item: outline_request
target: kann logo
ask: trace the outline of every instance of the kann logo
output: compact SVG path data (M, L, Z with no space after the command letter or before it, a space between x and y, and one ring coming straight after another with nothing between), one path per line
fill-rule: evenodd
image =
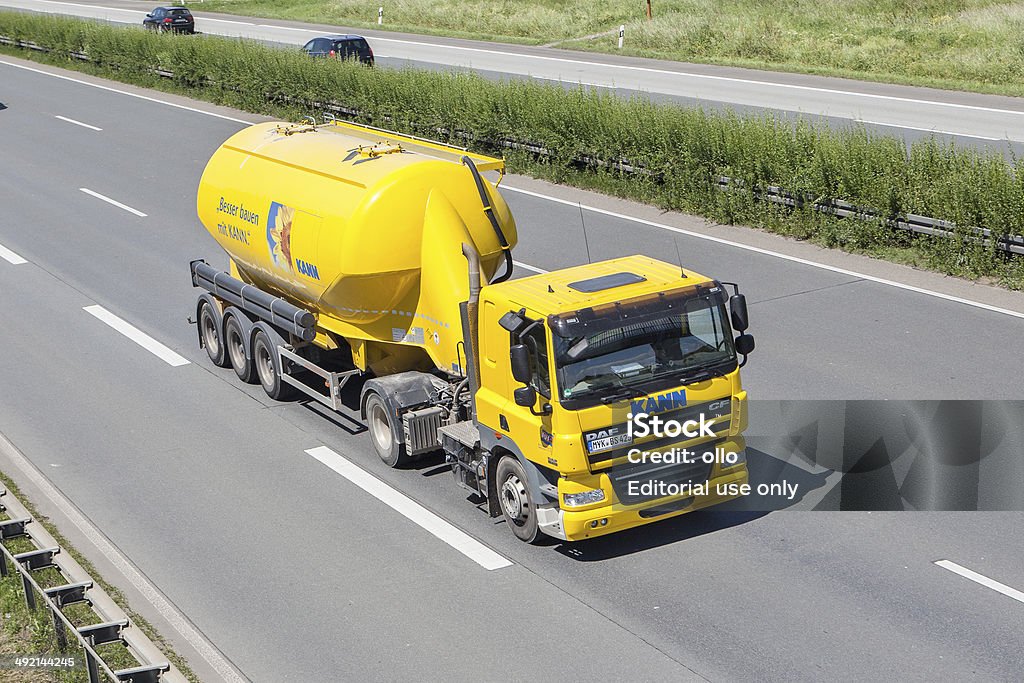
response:
M296 259L295 263L297 268L300 273L308 277L319 280L319 274L316 266L299 259Z
M631 405L632 414L636 415L642 413L653 414L681 408L686 406L686 394L685 390L678 390L658 396L649 397L633 401Z

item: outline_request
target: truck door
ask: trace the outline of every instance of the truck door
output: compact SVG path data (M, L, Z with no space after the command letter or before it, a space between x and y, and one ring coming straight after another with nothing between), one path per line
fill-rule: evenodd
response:
M523 336L522 342L530 349L532 376L530 384L537 393L537 400L534 406L529 407L517 405L510 392L505 405L505 415L509 428L509 434L527 459L549 467L548 457L551 443L551 415L534 414L542 412L542 407L551 401L551 384L549 349L545 325L537 325ZM504 371L511 377L511 363L507 351L503 356ZM520 386L515 380L509 379L512 391Z

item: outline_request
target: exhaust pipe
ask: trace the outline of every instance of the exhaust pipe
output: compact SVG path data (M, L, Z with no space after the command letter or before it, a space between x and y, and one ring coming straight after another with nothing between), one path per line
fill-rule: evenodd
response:
M463 326L463 339L467 355L467 378L470 384L472 412L475 423L477 414L475 396L480 387L479 373L480 369L478 347L478 304L481 287L481 273L480 256L473 246L463 243L462 252L468 263L469 289L469 297L467 301L460 304L460 310Z

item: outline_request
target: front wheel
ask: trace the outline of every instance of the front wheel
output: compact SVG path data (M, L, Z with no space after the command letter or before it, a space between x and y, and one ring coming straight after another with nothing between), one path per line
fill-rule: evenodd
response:
M496 488L504 518L515 536L524 542L533 543L539 538L539 527L536 506L529 488L527 476L520 462L513 456L506 456L499 462L496 473Z
M366 417L371 438L375 449L378 455L385 464L393 468L405 465L409 459L404 445L397 436L396 427L384 401L378 393L371 393L366 402Z

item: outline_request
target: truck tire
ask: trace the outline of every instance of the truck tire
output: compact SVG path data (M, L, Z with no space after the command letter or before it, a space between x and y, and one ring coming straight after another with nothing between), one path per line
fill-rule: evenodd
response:
M260 383L268 396L274 400L281 401L288 400L293 394L293 387L281 379L281 368L277 353L266 333L261 330L256 330L253 342L253 359L256 369L256 373Z
M396 432L396 428L385 403L379 394L371 393L367 399L365 407L368 429L375 449L378 455L385 464L392 468L404 466L409 461L404 444L400 440Z
M240 380L246 383L256 383L256 373L254 361L246 355L243 330L235 315L230 315L226 320L224 327L224 336L226 351L233 369Z
M516 537L527 543L534 543L540 535L536 506L529 488L527 475L516 456L506 455L499 462L496 471L496 490L502 512L507 524Z
M204 301L200 306L199 321L200 332L204 346L211 361L216 367L227 367L230 362L227 355L218 318L209 302Z

